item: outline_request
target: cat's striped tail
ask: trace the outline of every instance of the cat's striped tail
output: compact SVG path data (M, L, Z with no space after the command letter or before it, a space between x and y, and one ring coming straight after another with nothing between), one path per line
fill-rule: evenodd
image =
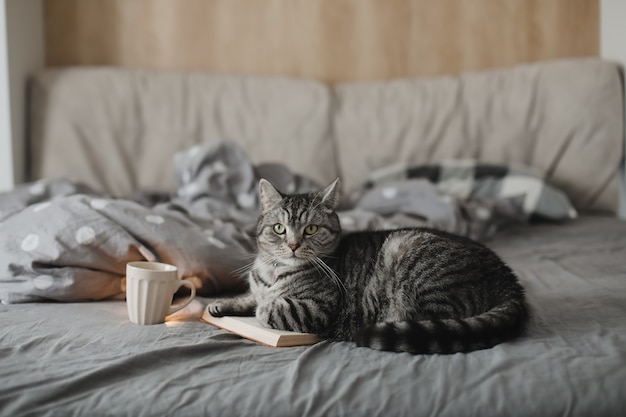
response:
M427 354L440 353L445 354L470 351L489 348L503 342L519 336L523 333L529 316L527 307L523 300L510 300L488 311L478 315L461 319L426 320L417 322L409 321L384 322L360 329L355 335L354 340L358 346L364 346L386 351L405 352L416 354Z

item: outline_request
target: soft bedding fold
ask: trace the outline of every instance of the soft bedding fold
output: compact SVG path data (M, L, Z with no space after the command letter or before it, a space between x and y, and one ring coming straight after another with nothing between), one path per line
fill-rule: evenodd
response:
M179 187L174 194L157 198L153 206L148 195L134 200L114 198L96 192L81 184L58 180L37 182L0 195L0 298L3 303L29 302L43 300L71 301L100 300L123 294L123 277L126 263L139 260L156 260L178 265L180 277L192 278L203 296L240 289L244 280L236 273L251 262L255 251L254 233L258 210L257 184L260 178L266 178L287 193L300 193L319 189L319 185L310 179L293 173L283 165L275 164L254 165L236 144L228 142L214 142L201 146L196 146L176 155L174 163ZM503 226L512 222L524 222L528 218L526 194L537 196L536 187L513 194L460 195L443 191L439 185L425 179L391 177L383 181L379 176L376 184L369 182L347 194L339 214L345 231L424 226L437 228L479 239L490 238ZM457 184L467 183L466 177L458 177ZM567 213L567 200L564 196L563 204ZM449 187L453 180L448 177L446 183Z

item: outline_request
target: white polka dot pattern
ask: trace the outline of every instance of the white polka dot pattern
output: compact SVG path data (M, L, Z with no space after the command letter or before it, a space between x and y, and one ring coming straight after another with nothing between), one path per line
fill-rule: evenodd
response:
M145 218L146 221L150 223L160 225L158 224L163 224L165 220L163 217L156 215L147 215Z
M40 239L38 235L34 234L28 234L24 239L21 244L21 249L26 252L29 252L35 250L39 245Z
M47 201L49 202L44 202L37 204L33 205L32 208L33 212L39 212L46 209L47 208L51 205L51 202Z
M396 197L398 193L398 189L394 187L386 187L388 188L383 188L381 191L382 196L387 199L392 199Z
M78 230L75 235L76 241L80 244L85 245L89 245L95 241L96 232L93 228L88 226L84 226L79 229Z
M491 217L491 213L490 212L487 208L483 207L478 207L475 212L477 217L482 220L486 220L490 218Z
M106 208L109 204L109 200L103 199L94 199L90 201L90 205L93 209L98 210L102 210Z
M52 286L53 284L53 277L49 275L40 275L33 280L33 284L36 289L41 290L46 290Z
M237 196L237 202L240 207L245 208L251 208L254 206L255 200L255 196L251 194L246 193L242 193Z
M29 192L30 194L35 196L39 196L43 195L46 191L46 187L45 184L41 183L36 183L29 187Z
M226 244L220 240L212 236L208 236L207 239L209 243L218 248L223 249L226 247Z

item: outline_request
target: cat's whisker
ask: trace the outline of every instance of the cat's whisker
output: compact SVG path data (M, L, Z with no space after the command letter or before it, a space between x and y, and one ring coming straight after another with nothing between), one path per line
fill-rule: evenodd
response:
M237 275L241 277L245 277L246 276L254 269L255 269L255 265L254 261L252 262L247 264L233 270L232 273L233 275Z
M341 288L337 283L336 279L326 271L326 269L321 265L317 259L313 258L312 264L317 271L321 274L329 278L334 285L341 289Z
M329 277L337 286L342 292L347 293L347 289L341 280L334 271L334 270L327 265L323 260L318 257L314 257L313 260L315 265L321 267L325 275Z
M232 271L235 272L244 269L245 269L253 264L256 259L257 259L258 255L255 251L251 253L245 254L241 256L242 260L246 261L250 261L244 265Z
M247 276L251 272L255 270L259 271L263 267L268 267L273 265L277 260L273 257L264 256L253 254L247 258L253 258L253 261L238 268L237 268L231 272L242 277Z
M276 261L275 257L271 256L272 257L264 256L266 257L260 256L257 258L258 264L259 262L259 267L264 266L270 266L276 262Z

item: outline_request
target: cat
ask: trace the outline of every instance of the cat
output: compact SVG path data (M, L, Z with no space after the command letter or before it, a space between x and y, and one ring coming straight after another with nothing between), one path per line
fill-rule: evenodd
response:
M339 178L319 192L295 195L281 194L268 180L260 179L259 186L261 212L257 225L257 254L248 274L249 291L244 295L211 303L206 307L213 316L236 315L254 315L264 325L276 329L315 333L321 338L333 341L351 341L359 345L381 350L424 354L466 352L488 348L521 335L525 329L529 314L524 290L515 274L491 249L471 239L432 229L424 228L355 232L343 235L336 210L340 195Z

